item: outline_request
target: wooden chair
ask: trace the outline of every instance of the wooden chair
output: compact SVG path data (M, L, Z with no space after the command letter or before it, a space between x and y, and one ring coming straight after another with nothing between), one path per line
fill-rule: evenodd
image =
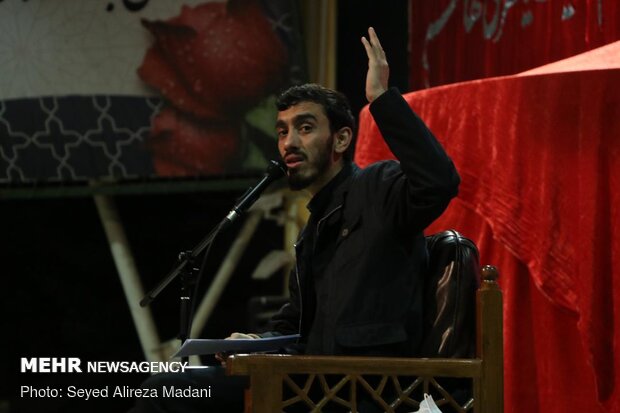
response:
M341 406L346 411L357 412L360 397L382 408L384 412L415 411L423 399L423 393L431 393L440 409L445 405L458 412L503 413L503 350L502 295L497 283L498 272L493 266L484 266L481 271L482 282L476 294L476 358L386 358L330 356L251 355L233 355L227 361L228 374L250 376L250 387L246 401L246 412L264 413L289 412L291 408L302 409L294 411L321 412L329 410L329 406ZM465 401L458 401L439 383L446 378L465 378L471 386L471 392Z

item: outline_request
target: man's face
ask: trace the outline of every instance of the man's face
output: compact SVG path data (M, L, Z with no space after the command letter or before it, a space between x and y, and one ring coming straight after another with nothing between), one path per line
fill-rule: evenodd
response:
M329 121L321 105L313 102L301 102L289 108L278 113L276 128L278 139L278 149L288 168L288 177L290 189L297 190L308 188L311 192L315 193L333 176L332 171L334 167L333 152L334 137L330 129Z

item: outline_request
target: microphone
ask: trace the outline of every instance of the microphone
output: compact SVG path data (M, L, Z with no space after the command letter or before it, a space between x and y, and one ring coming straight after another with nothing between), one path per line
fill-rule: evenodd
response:
M259 197L266 188L274 181L284 176L286 173L287 168L283 161L270 160L268 166L262 179L253 187L248 188L245 193L230 211L225 218L229 224L233 222L247 210Z

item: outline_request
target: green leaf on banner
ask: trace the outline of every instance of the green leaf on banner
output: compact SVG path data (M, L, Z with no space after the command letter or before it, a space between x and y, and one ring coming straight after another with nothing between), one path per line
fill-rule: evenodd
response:
M271 136L275 138L275 123L277 115L277 110L275 105L276 97L275 95L270 95L256 106L246 113L245 120L252 126L264 132L267 136Z
M267 165L267 161L261 151L251 140L252 139L247 139L247 152L243 160L242 166L244 170L260 170L264 169Z

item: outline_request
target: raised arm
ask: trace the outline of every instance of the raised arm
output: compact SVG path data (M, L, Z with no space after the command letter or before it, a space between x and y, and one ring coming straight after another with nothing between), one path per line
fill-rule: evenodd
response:
M376 178L370 191L378 195L375 199L382 200L383 204L377 206L377 213L385 217L386 223L404 231L424 229L445 210L451 198L456 196L460 179L452 162L441 145L424 123L413 111L395 88L388 88L389 68L387 59L376 33L372 27L368 29L368 39L363 36L362 41L368 57L368 71L366 81L366 95L370 105L370 110L381 133L391 151L400 162L400 166L389 163L383 163L374 167L385 169L381 174L376 174Z

